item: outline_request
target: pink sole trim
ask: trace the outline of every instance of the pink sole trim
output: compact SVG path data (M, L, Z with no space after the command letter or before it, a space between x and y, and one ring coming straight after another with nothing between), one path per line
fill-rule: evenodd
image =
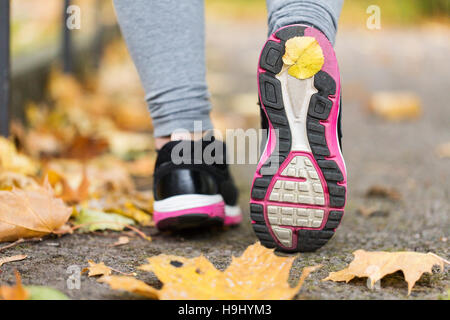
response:
M211 218L218 218L225 219L225 205L223 201L212 205L187 209L183 210L168 212L160 212L154 211L154 220L156 224L165 219L174 218L186 215L197 214L207 214Z
M241 215L233 217L225 216L224 225L227 226L237 225L241 223L243 218L242 219L242 215Z

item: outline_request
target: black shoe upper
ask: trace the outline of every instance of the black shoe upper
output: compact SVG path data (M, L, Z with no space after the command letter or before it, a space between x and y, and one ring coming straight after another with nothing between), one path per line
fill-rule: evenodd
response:
M226 148L225 143L215 140L213 136L210 141L203 140L195 141L172 141L163 146L162 150L159 150L154 173L154 194L155 200L162 200L172 196L188 194L199 194L210 195L221 194L226 204L232 206L236 205L238 196L238 191L229 172L228 166L226 162ZM211 154L211 159L207 156Z

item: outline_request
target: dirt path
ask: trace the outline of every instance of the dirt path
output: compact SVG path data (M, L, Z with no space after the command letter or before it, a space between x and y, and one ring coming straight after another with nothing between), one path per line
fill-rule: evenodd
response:
M340 299L406 299L406 283L400 279L402 275L394 275L382 281L380 290L370 291L362 280L347 285L319 281L329 273L345 266L353 259L351 254L355 249L378 250L408 250L424 252L431 251L448 259L450 253L447 239L450 228L450 159L437 159L433 149L440 143L450 141L449 72L448 56L450 52L448 41L449 31L404 30L400 31L362 32L342 29L336 46L341 65L344 95L344 153L349 174L349 191L345 217L336 235L327 246L315 253L302 254L297 260L291 277L297 280L301 267L321 263L325 267L308 278L299 298ZM107 299L132 298L128 295L111 291L104 285L82 275L80 289L68 290L66 283L68 266L84 267L88 258L123 271L132 271L149 256L164 253L192 256L204 254L220 268L225 268L232 254L238 255L256 239L251 230L247 202L253 166L235 166L233 170L239 178L238 183L242 191L241 202L245 212L244 223L240 227L228 230L213 230L202 233L173 236L159 233L154 229L147 229L154 239L150 243L140 239L133 239L130 244L120 247L110 247L119 235L112 233L101 235L76 235L46 240L42 243L24 244L4 252L9 255L26 254L30 257L25 261L7 264L1 268L0 280L12 283L14 269L20 270L25 284L47 285L60 289L73 299ZM258 113L255 104L239 105L233 97L253 97L256 103L255 65L260 47L265 39L266 28L262 22L245 25L234 22L208 22L208 63L210 67L209 79L216 108L221 112L230 107L252 117ZM387 123L366 113L367 92L382 89L403 89L418 92L423 102L424 115L417 121L410 123ZM423 277L411 294L411 298L436 299L446 291L450 283L448 269L446 273ZM375 183L398 190L404 199L399 202L384 200L368 200L364 195L367 189ZM383 207L384 215L369 218L358 215L357 208L375 205ZM152 284L158 284L157 279L146 273L138 272L138 277Z

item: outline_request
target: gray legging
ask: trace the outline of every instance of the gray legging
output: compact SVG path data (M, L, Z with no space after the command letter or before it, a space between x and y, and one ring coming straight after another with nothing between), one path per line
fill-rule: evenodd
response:
M211 107L209 99L209 94L205 78L204 27L204 0L114 0L118 20L132 57L135 63L143 85L155 129L155 137L169 136L173 131L180 128L193 131L195 121L202 121L202 129L207 130L213 128L209 116ZM267 0L269 35L279 28L290 24L301 23L311 25L319 29L334 43L339 15L344 0Z

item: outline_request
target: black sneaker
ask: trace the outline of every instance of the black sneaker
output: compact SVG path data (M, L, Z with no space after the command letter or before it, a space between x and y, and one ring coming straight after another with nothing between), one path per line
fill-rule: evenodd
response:
M216 140L212 137L211 141L200 140L196 141L172 141L166 144L158 153L154 175L154 219L159 230L176 230L199 227L212 224L237 225L242 221L242 213L237 203L238 191L229 172L226 162L226 148L223 142ZM213 159L206 159L207 155L211 155Z

